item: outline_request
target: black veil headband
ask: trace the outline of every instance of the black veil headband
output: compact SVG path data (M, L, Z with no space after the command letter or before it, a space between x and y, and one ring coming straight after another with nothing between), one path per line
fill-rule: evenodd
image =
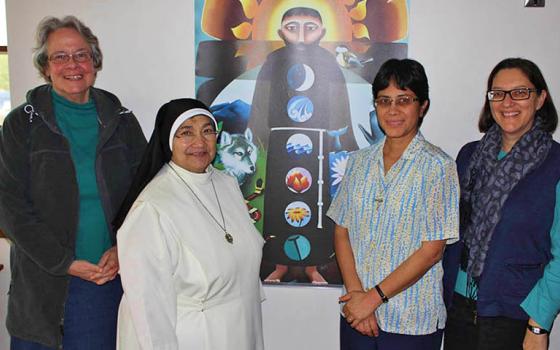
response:
M202 114L210 117L217 127L216 121L209 109L205 104L197 100L188 98L183 98L170 101L162 106L157 113L154 129L137 171L134 177L128 192L123 201L119 210L112 223L115 231L119 229L137 197L163 166L171 160L172 154L170 143L172 130L174 132L181 123L193 116ZM196 114L187 113L192 110ZM176 125L176 122L182 121Z

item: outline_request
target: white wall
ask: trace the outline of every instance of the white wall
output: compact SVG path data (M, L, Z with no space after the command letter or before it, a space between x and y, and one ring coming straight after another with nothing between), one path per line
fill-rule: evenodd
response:
M31 49L34 45L34 37L37 24L46 15L61 16L71 14L75 15L85 22L99 38L104 57L103 69L98 75L96 86L104 88L116 94L126 106L134 111L139 119L146 134L150 135L153 125L153 121L160 105L174 98L194 95L194 32L193 28L194 13L192 0L167 0L162 2L150 0L98 0L94 1L82 0L7 0L7 14L9 57L12 99L12 106L16 106L24 100L25 92L42 82L32 64Z
M426 137L436 144L444 148L450 155L455 156L461 146L468 141L480 138L477 128L477 120L483 101L487 77L493 67L504 57L524 57L535 61L543 72L554 100L560 103L560 67L558 63L560 56L560 41L558 37L560 18L560 2L547 0L545 8L523 8L524 1L500 0L487 1L483 0L455 1L421 0L411 0L409 56L423 62L430 82L432 103L422 129Z
M556 63L560 57L560 41L557 36L560 19L560 2L548 0L545 9L523 9L521 0L475 0L465 1L411 0L409 56L422 61L430 78L432 105L422 129L426 137L454 156L462 144L480 137L476 129L477 116L482 104L487 74L500 59L509 56L524 56L537 62L547 78L553 98L560 104L560 69ZM31 52L36 24L45 15L75 14L88 24L99 37L105 55L104 68L100 73L96 85L116 93L127 107L133 109L140 120L146 135L150 133L154 117L159 106L172 98L190 96L194 94L193 0L168 0L160 2L151 0L7 0L8 38L12 92L12 106L21 103L27 90L41 83L31 61ZM266 287L267 299L264 305L264 324L267 349L338 349L337 288ZM9 281L9 272L5 270L0 273L0 319L5 317L6 297ZM552 337L551 349L560 349L560 326L557 325ZM6 242L0 242L0 263L8 264L8 252ZM0 349L8 348L8 342L4 327L0 327Z

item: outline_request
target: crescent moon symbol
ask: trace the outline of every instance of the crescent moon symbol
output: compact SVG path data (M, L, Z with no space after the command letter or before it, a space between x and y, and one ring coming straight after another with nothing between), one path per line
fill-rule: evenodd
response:
M313 70L307 65L303 64L304 69L305 73L305 78L303 83L296 89L295 90L300 92L308 90L314 84L315 76Z

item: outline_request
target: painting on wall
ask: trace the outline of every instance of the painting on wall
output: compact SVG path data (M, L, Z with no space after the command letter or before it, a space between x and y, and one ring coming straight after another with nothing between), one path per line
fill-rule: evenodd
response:
M334 223L325 215L342 178L349 153L379 141L384 136L378 126L371 94L371 83L381 64L389 58L403 58L407 57L409 4L407 0L195 0L196 89L198 98L208 104L219 122L221 133L215 165L236 178L244 195L249 214L265 240L261 277L265 283L285 283L325 285L342 283L333 248Z

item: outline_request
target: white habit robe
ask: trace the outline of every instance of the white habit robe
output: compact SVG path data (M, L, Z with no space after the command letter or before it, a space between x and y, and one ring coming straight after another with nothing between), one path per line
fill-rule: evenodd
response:
M211 166L202 174L192 173L170 162L166 164L142 192L132 207L117 235L120 270L124 293L119 309L117 349L130 349L259 350L263 348L261 303L263 296L259 276L263 239L252 223L236 180ZM183 182L177 174L189 185L215 218L222 225L220 210L212 186L214 184L225 219L226 229L233 237L233 244L227 242L223 231Z

